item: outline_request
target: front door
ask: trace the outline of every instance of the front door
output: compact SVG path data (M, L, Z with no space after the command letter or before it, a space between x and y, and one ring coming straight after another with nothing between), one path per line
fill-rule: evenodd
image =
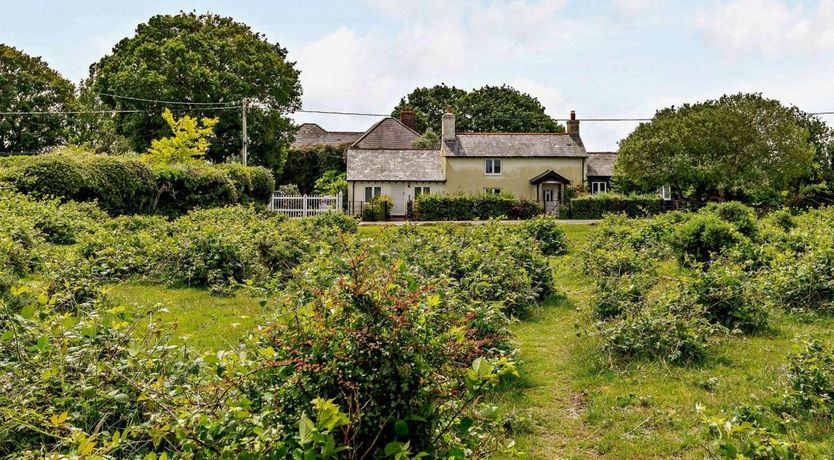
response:
M544 209L545 213L554 213L558 207L561 200L561 184L542 184L542 200L544 204Z

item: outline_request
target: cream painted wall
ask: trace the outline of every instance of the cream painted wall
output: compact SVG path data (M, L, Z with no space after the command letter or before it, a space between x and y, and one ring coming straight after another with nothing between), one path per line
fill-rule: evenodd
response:
M405 215L407 210L407 202L414 199L414 186L425 186L430 187L430 193L443 193L446 185L442 182L425 182L421 181L409 182L391 182L351 181L348 185L348 196L349 204L356 202L356 207L358 210L359 202L365 201L365 186L377 186L381 187L381 193L392 198L394 205L391 214L397 216Z
M445 189L447 193L463 193L472 194L483 193L485 188L499 188L504 192L520 198L536 199L536 187L530 183L530 179L551 169L571 181L571 185L582 184L584 176L583 167L583 158L502 158L502 174L495 176L485 174L485 158L452 158L446 157L446 185Z

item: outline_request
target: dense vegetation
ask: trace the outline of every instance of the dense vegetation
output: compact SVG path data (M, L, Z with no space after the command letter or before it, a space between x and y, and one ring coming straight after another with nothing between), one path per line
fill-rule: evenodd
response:
M564 234L554 220L542 218L519 231L496 223L475 228L449 226L427 231L407 226L367 239L357 234L356 220L337 214L291 221L242 206L193 211L173 221L151 216L109 217L93 204L37 200L4 187L0 193L0 389L0 455L21 458L57 455L149 458L153 456L282 458L411 457L422 451L435 458L481 457L507 447L496 408L483 397L516 371L508 327L510 316L526 316L528 308L553 293L553 279L546 253L564 252ZM233 349L202 354L176 343L159 307L126 308L113 300L104 284L131 280L208 287L218 296L250 291L274 300L275 308Z
M12 184L17 190L35 197L55 197L65 201L96 201L101 208L111 214L133 214L140 213L180 215L196 207L209 207L250 203L262 206L268 202L275 184L271 172L265 168L234 165L210 165L206 163L150 164L135 157L96 155L70 149L45 155L3 158L0 164L0 181Z
M588 194L571 198L568 207L568 216L573 219L599 219L608 214L624 214L630 217L643 217L660 213L663 208L663 202L656 195L623 195L612 193L598 193L596 194Z
M413 213L415 219L431 221L448 220L472 220L497 218L520 219L526 219L541 213L542 209L540 204L535 201L515 198L509 195L503 195L486 194L474 195L454 194L450 195L442 194L424 194L415 199Z
M594 281L594 292L590 302L590 316L595 319L587 333L598 338L599 350L618 366L631 361L659 360L682 366L704 365L714 358L716 345L735 336L776 334L775 325L780 319L799 315L809 322L829 314L834 303L834 259L832 255L834 224L832 209L822 209L795 216L782 210L760 219L742 204L732 202L708 206L696 213L673 213L642 221L609 216L594 233L584 253L584 268ZM807 446L803 440L815 440L821 432L832 432L832 361L830 349L808 337L800 339L805 343L783 371L784 388L774 390L767 403L751 415L749 407L742 404L728 409L729 415L713 414L707 419L718 444L713 452L721 458L795 458L825 455ZM671 257L678 261L674 269L666 262Z

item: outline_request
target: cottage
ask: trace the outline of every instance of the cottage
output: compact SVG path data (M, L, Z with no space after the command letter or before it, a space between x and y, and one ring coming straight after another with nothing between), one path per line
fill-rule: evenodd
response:
M591 193L605 193L611 191L611 178L613 175L614 167L617 157L617 152L588 152L587 169L587 182L588 188Z
M317 124L313 123L302 123L296 132L294 140L290 148L300 148L318 145L326 145L331 146L348 145L353 143L365 133L361 132L335 131L327 131Z
M605 177L607 191L611 173L605 166L610 154L594 154L595 169L589 165L590 158L580 137L579 122L572 111L565 133L457 133L455 127L455 114L445 113L442 119L441 145L439 149L414 149L411 143L420 136L413 128L413 113L405 110L402 119L385 118L373 126L352 144L347 152L348 198L351 212L359 212L365 204L380 195L389 195L393 201L392 216L405 216L410 202L423 193L503 193L540 202L546 211L551 212L565 201L565 187L577 184L587 184L590 173L599 174L608 171L608 176L594 175L595 181Z

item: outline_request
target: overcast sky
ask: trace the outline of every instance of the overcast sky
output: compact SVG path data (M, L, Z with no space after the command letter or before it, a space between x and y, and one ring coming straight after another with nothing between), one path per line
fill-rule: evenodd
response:
M811 112L834 110L834 0L804 1L764 0L698 1L628 0L526 0L504 1L454 0L274 1L258 0L176 1L31 0L3 2L0 18L0 41L42 58L75 83L87 75L88 66L108 52L119 39L133 35L136 26L154 14L193 10L231 16L285 47L300 69L304 109L387 113L411 89L443 82L466 89L507 83L538 98L552 117L565 118L571 109L581 117L651 117L657 108L743 91L756 91ZM581 126L583 138L589 150L612 150L635 126L630 123L586 123ZM297 121L315 121L328 129L367 129L373 118L303 115Z

